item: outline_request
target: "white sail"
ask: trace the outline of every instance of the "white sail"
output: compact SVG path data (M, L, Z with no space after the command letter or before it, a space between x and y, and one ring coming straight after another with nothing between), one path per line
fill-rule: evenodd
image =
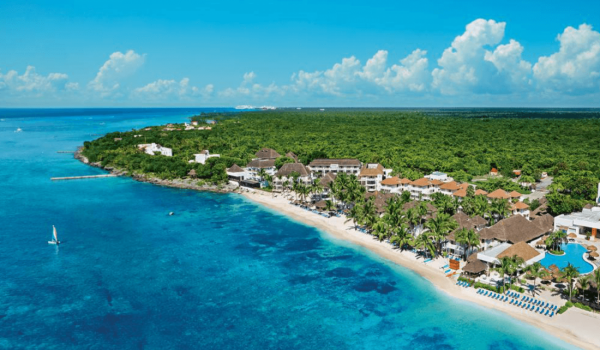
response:
M54 241L58 241L57 235L57 231L54 225L53 226L53 239Z

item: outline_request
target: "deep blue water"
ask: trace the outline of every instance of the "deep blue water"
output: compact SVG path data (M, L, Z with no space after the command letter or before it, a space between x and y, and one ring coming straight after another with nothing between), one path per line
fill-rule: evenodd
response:
M558 266L561 270L565 267L570 263L574 266L578 268L581 274L585 274L589 273L593 271L593 266L589 263L583 259L583 255L587 252L587 249L581 245L576 243L571 243L565 244L565 243L561 245L561 249L566 253L561 256L546 253L545 257L539 262L544 266L548 267L554 264Z
M317 230L290 220L237 195L222 195L164 188L120 178L51 182L49 177L103 173L74 160L70 154L56 154L57 150L73 150L96 134L182 120L199 110L87 110L15 111L0 110L0 203L1 233L0 256L0 348L15 349L454 349L549 349L572 348L560 340L497 312L449 298L419 276L345 242L338 241ZM59 248L47 245L52 225L56 225L63 244ZM13 133L18 126L23 133Z

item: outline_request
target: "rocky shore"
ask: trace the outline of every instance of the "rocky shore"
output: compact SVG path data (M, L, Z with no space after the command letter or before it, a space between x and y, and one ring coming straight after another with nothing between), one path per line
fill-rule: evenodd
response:
M177 188L222 193L229 193L237 191L238 186L229 183L219 186L212 184L205 184L199 185L199 180L189 179L178 179L166 180L144 174L131 174L122 169L111 167L103 167L100 162L90 162L82 153L83 147L79 147L74 154L74 158L77 159L83 163L91 166L103 169L110 172L112 174L119 176L128 176L137 181L151 183L156 185Z

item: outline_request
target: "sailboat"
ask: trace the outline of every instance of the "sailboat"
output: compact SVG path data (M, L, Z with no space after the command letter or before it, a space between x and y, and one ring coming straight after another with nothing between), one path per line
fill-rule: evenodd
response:
M53 244L57 245L61 243L60 242L58 239L57 235L57 231L54 225L53 226L53 233L52 240L47 242L49 243L47 244Z

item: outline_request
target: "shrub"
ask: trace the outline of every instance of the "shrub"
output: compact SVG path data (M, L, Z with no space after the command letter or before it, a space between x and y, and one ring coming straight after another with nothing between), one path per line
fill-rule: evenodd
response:
M582 304L578 302L574 304L575 307L588 311L592 311L591 307Z
M568 310L569 308L567 306L563 306L559 308L558 313L558 314L562 314Z
M573 306L574 305L571 301L567 301L565 304L565 306L567 306L569 308Z
M502 293L502 288L497 288L493 286L490 286L490 285L478 282L477 281L474 285L474 288L480 288L484 289L498 293Z
M524 293L525 291L525 289L521 287L513 285L511 285L511 289L520 293Z

